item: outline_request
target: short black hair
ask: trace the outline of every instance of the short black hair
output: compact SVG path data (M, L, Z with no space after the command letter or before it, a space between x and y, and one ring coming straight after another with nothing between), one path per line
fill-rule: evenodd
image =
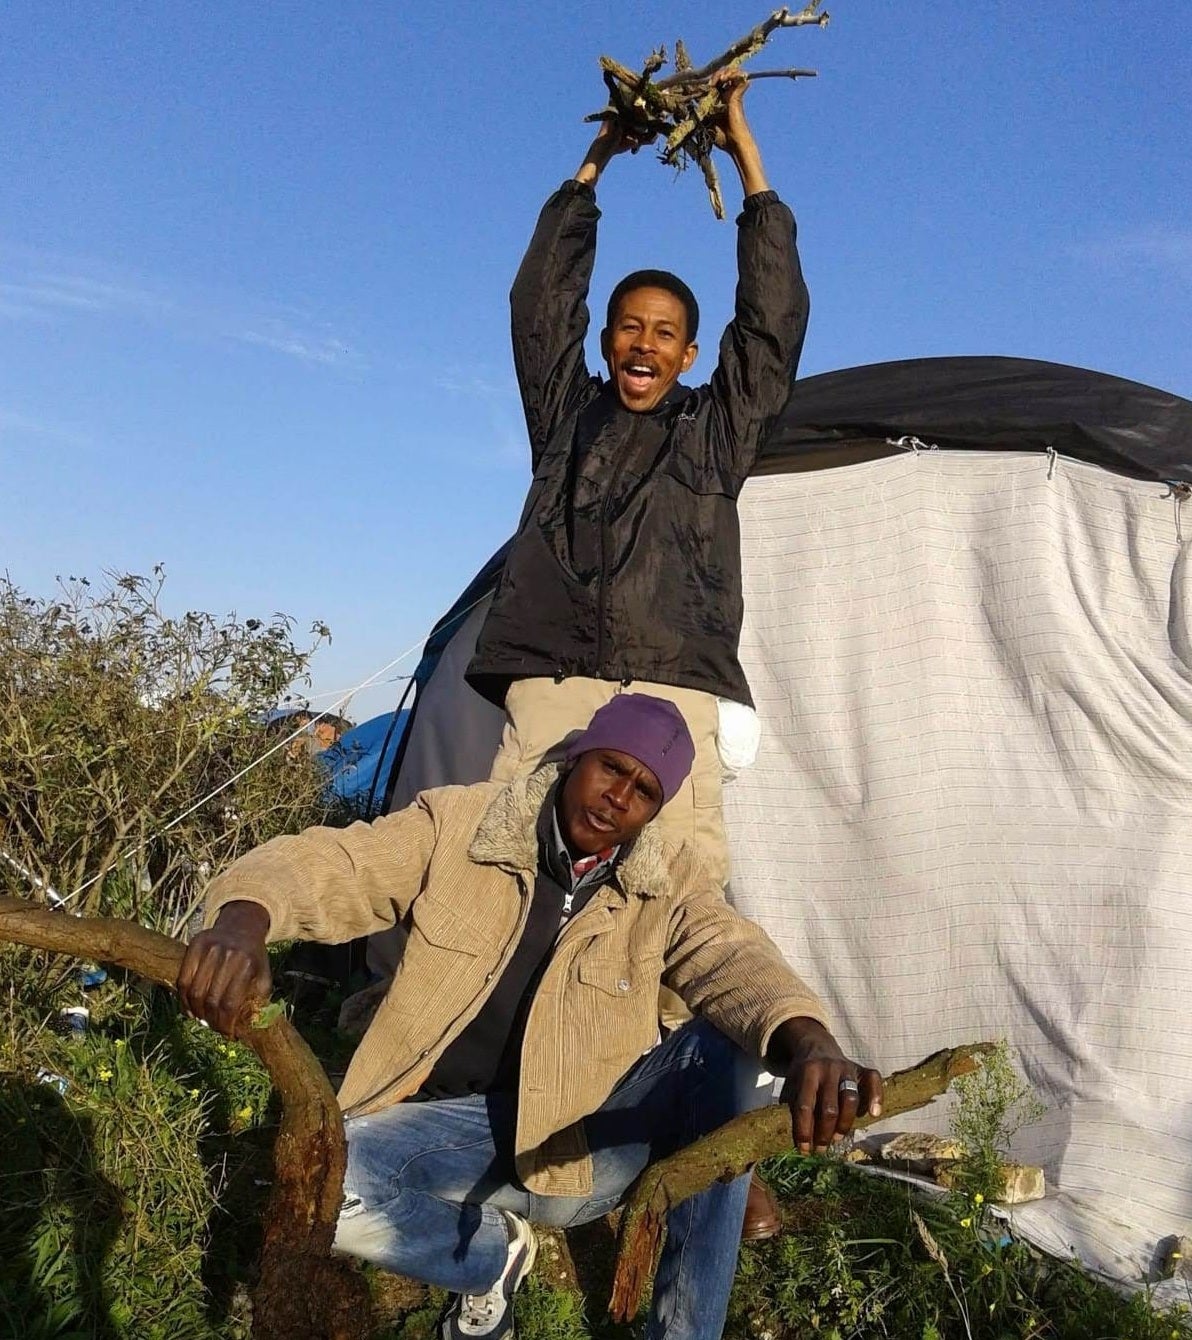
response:
M684 305L686 316L686 343L693 343L697 336L699 321L699 305L691 289L676 275L668 271L656 269L644 269L632 272L619 281L610 294L606 315L606 327L612 328L618 304L627 293L644 288L657 288L670 292Z

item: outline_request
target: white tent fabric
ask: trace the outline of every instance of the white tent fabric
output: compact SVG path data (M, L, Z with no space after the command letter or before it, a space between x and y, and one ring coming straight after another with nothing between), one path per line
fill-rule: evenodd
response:
M925 451L848 467L752 479L741 499L746 616L741 649L764 728L759 762L725 790L736 905L762 924L829 1003L838 1035L849 1050L889 1071L956 1042L1006 1036L1050 1113L1018 1138L1018 1155L1047 1169L1049 1198L1014 1211L1015 1230L1120 1282L1144 1277L1163 1238L1192 1229L1192 779L1192 510L1168 489L1067 460L1014 454ZM397 808L422 788L486 776L499 736L500 716L462 682L487 600L463 622L422 694L393 804ZM369 963L391 973L398 949L393 936L373 938ZM945 1129L947 1107L897 1125ZM1170 1283L1156 1297L1185 1300L1183 1284Z
M762 924L827 1001L845 1047L888 1071L965 1040L1007 1036L1050 1113L1019 1137L1017 1154L1046 1168L1051 1195L1014 1213L1018 1231L1117 1280L1141 1279L1163 1237L1192 1230L1192 602L1192 508L1167 489L1052 456L923 451L849 467L750 480L741 500L746 617L741 652L765 730L758 763L725 791L736 906ZM897 1125L941 1129L943 1113Z

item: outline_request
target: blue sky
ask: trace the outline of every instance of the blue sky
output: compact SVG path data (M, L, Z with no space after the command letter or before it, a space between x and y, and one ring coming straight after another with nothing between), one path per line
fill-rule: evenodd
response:
M48 593L57 574L167 568L170 603L250 616L278 610L331 625L335 642L316 661L316 692L357 683L420 637L515 523L528 477L523 428L508 352L506 293L542 199L578 165L591 133L581 117L603 103L598 54L638 63L655 44L682 36L696 60L712 55L768 12L765 3L400 5L395 3L86 4L10 0L0 18L0 562L26 590ZM1192 396L1192 4L1128 7L1100 0L1029 6L956 0L836 0L830 27L777 33L760 65L812 65L818 80L756 86L747 104L774 185L795 208L813 308L802 373L891 358L960 353L1013 353L1096 367ZM647 264L679 270L701 297L705 351L693 375L705 376L733 291L733 225L713 221L697 174L676 179L645 153L615 161L601 185L602 239L594 290L598 302L623 271ZM382 686L352 704L358 719L390 705L396 686Z

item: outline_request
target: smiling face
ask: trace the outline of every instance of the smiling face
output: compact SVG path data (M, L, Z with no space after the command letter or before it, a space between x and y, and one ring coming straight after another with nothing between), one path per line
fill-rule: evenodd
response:
M662 788L653 771L630 755L613 749L595 749L582 754L565 778L559 797L559 821L562 835L572 853L588 855L631 841L658 812L663 802Z
M620 297L611 324L601 333L601 348L614 387L623 406L634 412L650 411L659 404L681 376L693 365L699 347L687 339L686 309L679 297L663 288L644 287L631 290Z

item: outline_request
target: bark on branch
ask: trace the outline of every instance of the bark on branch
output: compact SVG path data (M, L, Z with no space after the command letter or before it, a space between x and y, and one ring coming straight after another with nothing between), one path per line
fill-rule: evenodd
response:
M792 14L787 6L774 11L769 17L731 45L719 56L698 69L679 72L658 81L660 87L667 88L699 82L705 82L721 69L749 58L757 53L775 30L780 28L806 26L826 27L830 20L829 12L819 12L821 0L811 0L802 10Z
M718 1181L738 1177L760 1160L790 1150L793 1142L791 1113L785 1102L741 1115L695 1143L646 1168L630 1192L620 1222L617 1260L609 1309L616 1321L627 1322L636 1316L646 1284L655 1269L669 1211ZM995 1049L993 1043L975 1043L934 1053L912 1069L895 1072L885 1079L882 1121L925 1106L946 1091L954 1079L979 1069L982 1057ZM854 1123L857 1130L873 1123L866 1115Z
M263 1243L258 1282L253 1293L253 1334L256 1340L286 1340L297 1335L317 1340L362 1340L372 1329L371 1304L366 1281L350 1264L329 1254L342 1198L346 1153L342 1116L324 1069L284 1015L263 1027L253 1027L251 1008L244 1013L236 1035L261 1058L280 1097L283 1110L274 1150L274 1178L263 1221ZM184 952L184 945L134 923L104 918L83 918L47 910L19 899L0 897L0 940L116 965L173 991Z

